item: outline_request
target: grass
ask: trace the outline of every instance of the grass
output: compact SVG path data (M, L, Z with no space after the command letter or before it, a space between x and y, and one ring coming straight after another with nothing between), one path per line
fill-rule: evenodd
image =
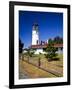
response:
M53 72L55 74L61 77L63 76L63 55L62 54L61 55L58 55L59 60L53 60L50 62L47 60L44 55L41 54L40 55L36 55L36 56L30 57L29 62L32 63L32 64L27 63L28 62L28 57L27 56L24 56L24 61L21 60L19 61L20 65L19 68L20 68L20 70L23 73L23 72L26 72L27 75L28 75L30 78L41 78L41 77L58 77L37 67L34 66L33 65L35 65L38 66L39 58L40 57L40 63L42 64L40 66L41 68L45 69L45 70ZM27 61L26 63L25 61ZM34 64L32 65L32 64Z
M28 76L31 78L41 78L52 77L56 77L56 76L41 69L30 64L24 61L21 60L19 61L20 65L20 70L23 70L20 72L27 72Z

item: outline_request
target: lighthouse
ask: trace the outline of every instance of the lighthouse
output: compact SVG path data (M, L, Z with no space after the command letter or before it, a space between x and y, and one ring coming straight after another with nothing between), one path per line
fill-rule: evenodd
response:
M36 23L34 23L32 27L32 45L38 45L39 43L39 25Z

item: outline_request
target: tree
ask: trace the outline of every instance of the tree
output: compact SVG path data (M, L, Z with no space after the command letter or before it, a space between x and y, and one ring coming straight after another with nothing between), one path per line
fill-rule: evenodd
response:
M53 41L54 41L55 44L62 44L63 42L63 38L62 38L58 36L56 37L55 37Z
M20 53L19 57L23 59L23 57L22 53L24 44L22 42L20 38L19 40L19 55Z
M22 53L24 44L23 44L21 40L19 38L19 53Z
M26 49L28 57L28 62L30 58L31 57L34 55L35 50L33 49Z
M56 53L57 50L58 49L54 47L54 44L52 40L50 39L49 38L48 45L45 49L42 49L46 52L45 57L49 60L51 60L58 55Z
M50 38L48 41L49 44L53 44L53 40Z

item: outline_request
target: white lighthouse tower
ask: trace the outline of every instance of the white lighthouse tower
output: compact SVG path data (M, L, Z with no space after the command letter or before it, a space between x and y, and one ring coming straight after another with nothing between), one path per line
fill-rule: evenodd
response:
M32 27L32 45L38 45L39 43L39 32L38 31L39 27L37 23L34 23Z

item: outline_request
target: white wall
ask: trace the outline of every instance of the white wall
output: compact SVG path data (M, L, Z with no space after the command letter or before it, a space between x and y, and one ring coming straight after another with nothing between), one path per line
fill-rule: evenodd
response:
M35 54L39 54L40 53L44 54L45 52L44 53L43 49L36 49Z
M9 39L9 0L0 0L0 90L8 90L8 82L9 78L8 80L9 76L9 55L8 57L9 53L9 41L8 43ZM35 2L33 1L40 2L53 3L66 4L70 4L71 6L71 16L72 14L72 0L21 0L22 1L31 1ZM25 89L22 90L39 90L41 89L42 90L46 89L44 90L71 90L72 89L72 85L68 86L64 86L50 87L35 88ZM71 17L71 21L72 23L72 19ZM20 1L20 0L16 0L19 1ZM72 30L72 25L71 28ZM71 37L72 39L72 34ZM72 71L71 74L72 76ZM71 64L72 65L72 61ZM72 68L72 66L70 67ZM72 48L71 49L72 51Z
M37 45L37 39L39 42L39 39L37 31L33 30L35 31L32 30L32 45Z

